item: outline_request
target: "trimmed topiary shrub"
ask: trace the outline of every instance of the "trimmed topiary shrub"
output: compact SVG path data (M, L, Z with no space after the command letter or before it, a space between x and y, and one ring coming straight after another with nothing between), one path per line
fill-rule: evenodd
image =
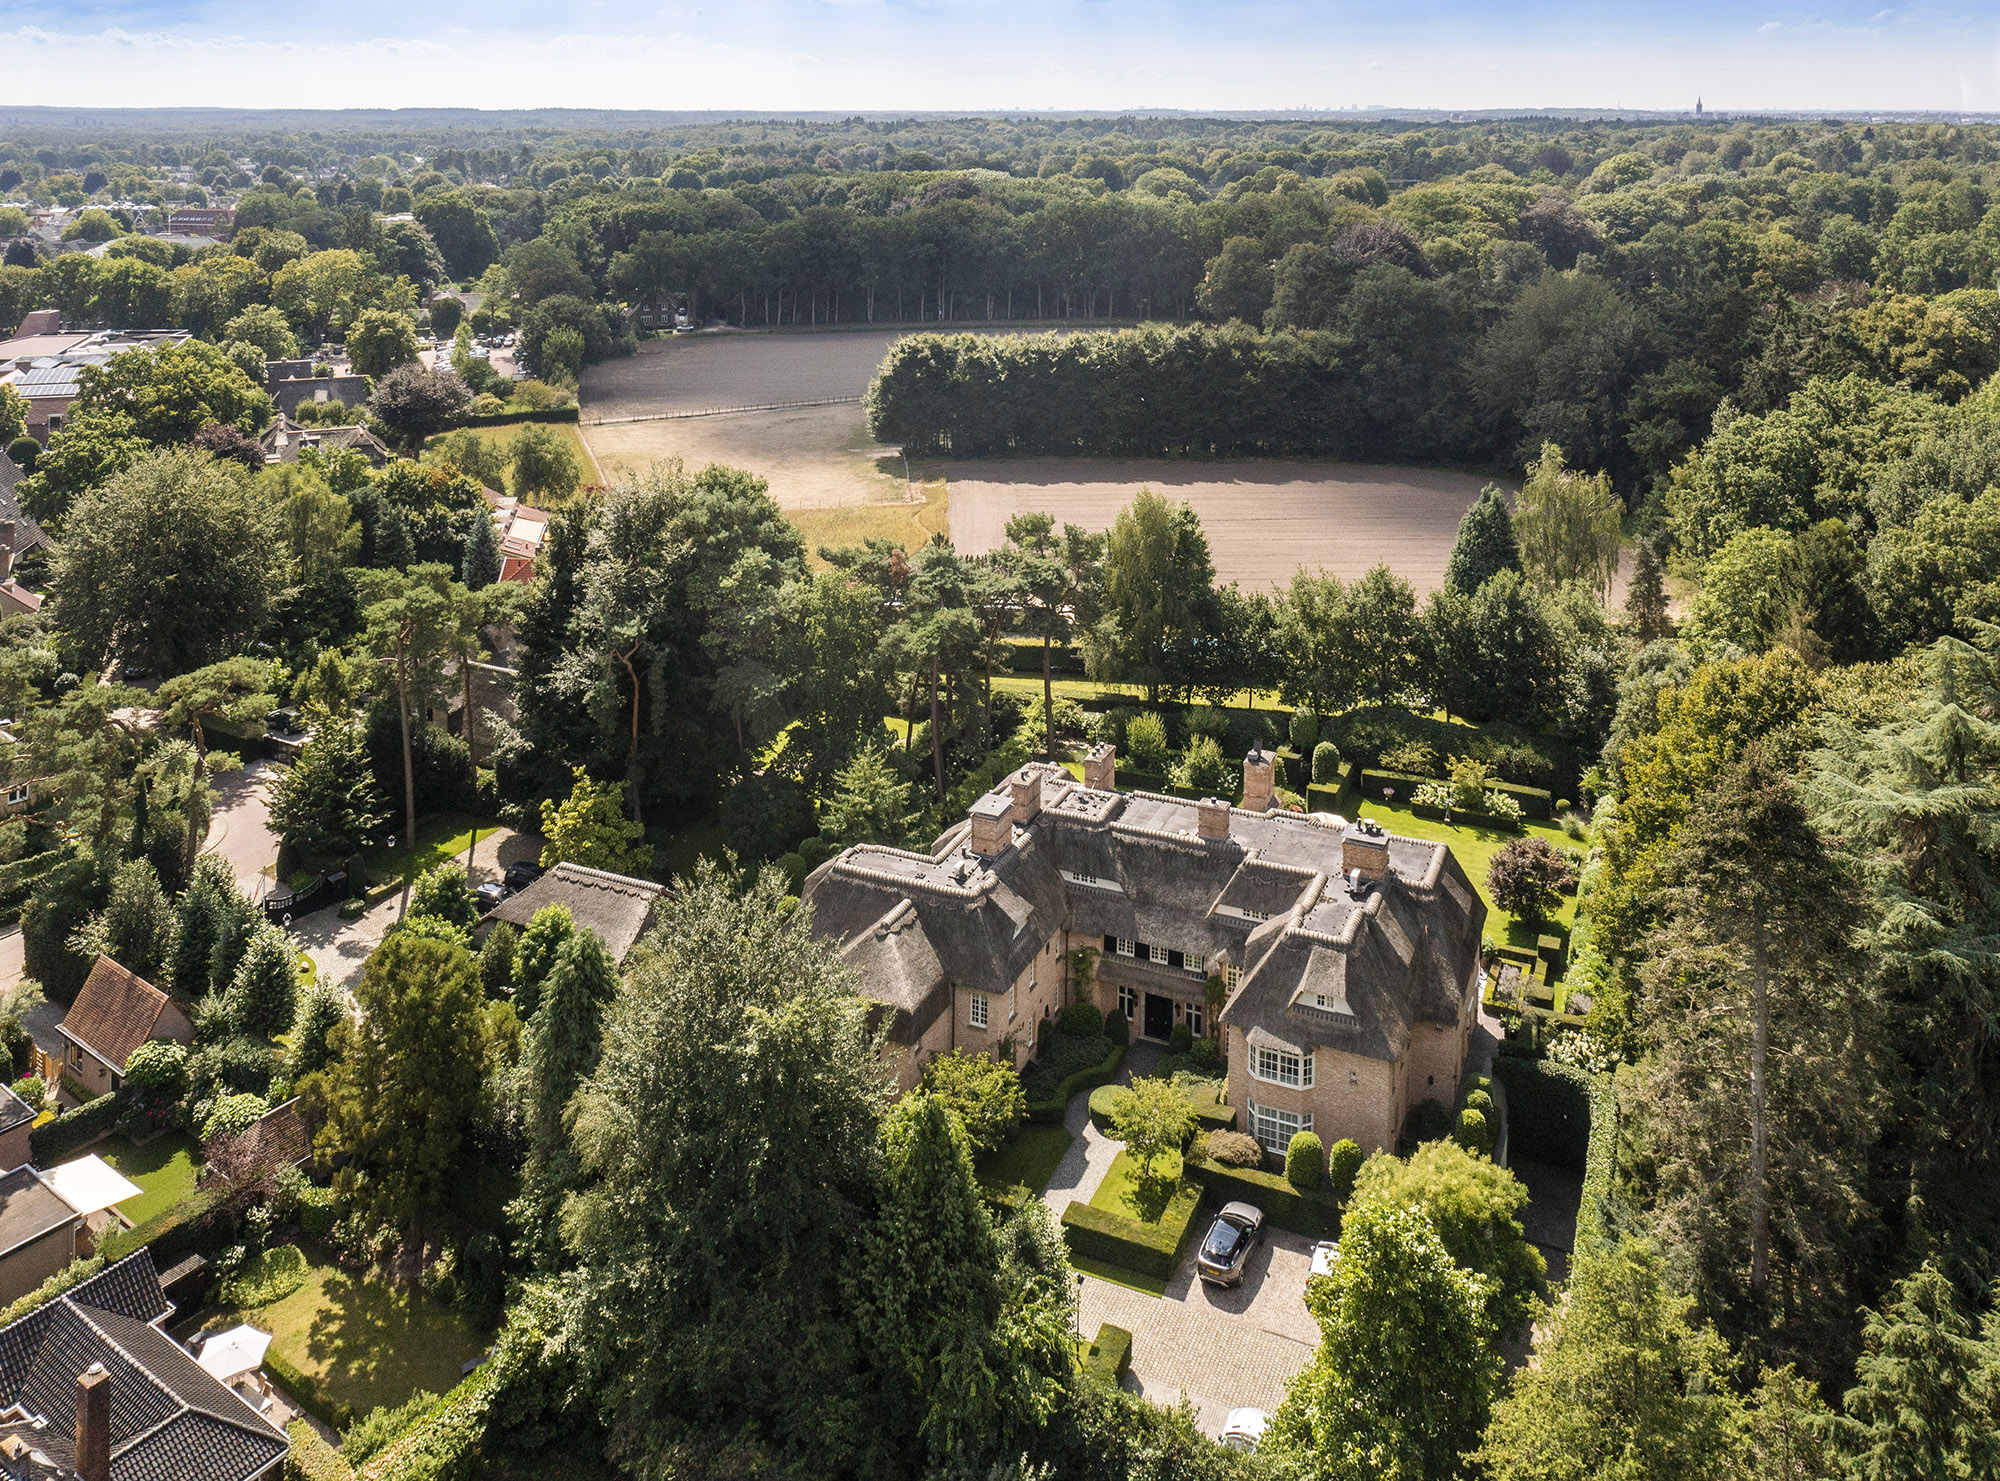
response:
M1090 1002L1075 1002L1063 1009L1059 1021L1060 1029L1065 1035L1076 1038L1087 1038L1106 1033L1108 1026L1105 1016Z
M1412 1146L1427 1141L1445 1138L1453 1132L1454 1120L1448 1108L1434 1098L1426 1098L1411 1109L1406 1121L1403 1140Z
M1285 1177L1294 1187L1307 1192L1321 1188L1324 1176L1325 1162L1322 1144L1317 1135L1309 1131L1300 1131L1293 1135L1287 1147L1285 1163Z
M1263 1156L1262 1149L1253 1137L1244 1133L1228 1130L1218 1130L1209 1132L1204 1148L1208 1159L1223 1166L1241 1168L1262 1166ZM1354 1145L1350 1142L1341 1145Z
M1288 728L1288 737L1291 749L1303 756L1313 754L1319 738L1319 721L1315 712L1306 706L1292 712Z
M1468 1108L1460 1113L1452 1140L1468 1151L1484 1155L1491 1153L1492 1140L1486 1117L1480 1111Z
M1338 747L1331 741L1321 741L1312 749L1311 781L1316 786L1337 787L1340 782L1341 754Z
M1465 1109L1477 1110L1491 1122L1494 1106L1490 1095L1485 1089L1474 1089L1468 1093L1465 1102Z
M1350 1139L1343 1138L1335 1143L1330 1150L1328 1160L1328 1187L1333 1196L1343 1204L1351 1197L1355 1179L1365 1159L1357 1143Z
M1187 1055L1192 1047L1193 1039L1190 1027L1184 1022L1174 1025L1169 1035L1168 1050L1171 1055Z
M1129 1027L1123 1011L1115 1010L1105 1016L1103 1022L1103 1035L1115 1046L1123 1047L1128 1043Z

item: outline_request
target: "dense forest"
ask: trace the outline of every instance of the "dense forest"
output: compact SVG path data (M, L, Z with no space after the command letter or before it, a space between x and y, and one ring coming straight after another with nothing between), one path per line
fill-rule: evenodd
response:
M0 833L10 858L44 859L22 912L34 974L74 988L99 941L126 942L213 999L190 1107L321 1075L346 1237L371 1257L422 1242L441 1179L370 1112L371 1077L430 1073L392 1034L399 984L430 982L453 1008L450 1148L519 1170L507 1255L481 1245L488 1318L512 1295L497 1362L411 1433L459 1475L476 1446L577 1446L641 1473L908 1476L1957 1478L2000 1473L2000 1169L2000 832L2000 134L1980 126L1812 121L1257 122L1166 119L694 122L645 130L396 126L141 138L67 130L0 141L0 328L45 304L77 322L189 328L198 339L97 370L22 488L57 538L48 611L0 627L0 685L20 722L19 776L60 779L60 799ZM885 1112L845 970L792 925L804 871L850 841L922 844L1014 766L1101 738L1157 785L1226 793L1244 746L1284 743L1290 796L1375 766L1493 818L1537 793L1577 853L1545 845L1521 921L1576 890L1565 983L1588 1016L1508 1034L1523 1078L1570 1085L1595 1132L1573 1279L1535 1309L1511 1174L1445 1143L1364 1170L1346 1214L1340 1282L1314 1305L1326 1338L1251 1459L1071 1371L1072 1276L1049 1218L979 1187L962 1102L937 1085ZM878 436L953 455L1297 453L1468 465L1523 478L1468 510L1442 588L1424 601L1385 567L1351 583L1308 571L1268 598L1221 585L1193 510L1141 494L1105 534L1026 517L991 557L886 541L811 552L755 476L662 468L597 493L460 431L474 387L411 366L418 330L517 328L524 359L563 399L590 363L631 351L644 304L741 325L929 324L888 356L869 403ZM480 808L544 826L575 859L640 872L706 826L762 878L704 867L624 978L579 947L541 999L546 950L470 955L463 879L428 878L425 912L369 965L369 1017L310 1071L258 1035L284 1018L234 983L246 936L183 968L168 914L228 916L195 874L207 753L130 733L118 663L161 672L176 733L292 695L317 718L278 805L287 835L344 858L421 815ZM341 342L376 358L369 422L422 461L329 454L266 470L261 359ZM517 718L456 739L428 719L497 622L517 635ZM499 584L481 485L558 505L533 586ZM176 202L233 201L231 239L196 251L139 235ZM1093 711L1041 684L1045 663L1125 689ZM1383 1330L1424 1337L1404 1368L1356 1359ZM1501 1294L1534 1360L1501 1375ZM34 237L23 206L65 206L69 243ZM1064 331L997 339L975 330L1006 320ZM1033 673L1033 705L994 679Z

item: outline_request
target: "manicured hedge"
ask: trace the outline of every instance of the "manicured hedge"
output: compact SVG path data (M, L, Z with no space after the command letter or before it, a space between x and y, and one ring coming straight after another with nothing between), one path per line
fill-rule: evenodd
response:
M1186 1096L1198 1120L1198 1136L1217 1129L1229 1130L1235 1127L1237 1114L1234 1108L1218 1103L1205 1093L1206 1085ZM1111 1082L1093 1089L1089 1103L1091 1123L1107 1136L1111 1136L1116 1094L1125 1088Z
M475 1474L479 1447L484 1440L503 1386L497 1363L487 1362L465 1378L386 1449L364 1464L361 1474L365 1481L452 1481Z
M1548 822L1553 816L1553 796L1547 789L1490 780L1483 789L1512 797L1521 807L1526 818ZM1371 799L1380 798L1382 786L1394 786L1398 800L1408 801L1416 786L1428 782L1444 782L1446 778L1426 777L1371 768L1363 771L1360 780L1364 795ZM1453 818L1486 816L1453 809Z
M1585 1171L1592 1131L1591 1108L1593 1077L1579 1068L1549 1060L1535 1060L1504 1054L1496 1057L1494 1074L1506 1090L1509 1155L1521 1155L1581 1173Z
M1068 1102L1078 1092L1111 1083L1122 1067L1126 1052L1125 1046L1116 1046L1102 1063L1073 1073L1062 1081L1058 1093L1053 1097L1027 1102L1027 1117L1031 1122L1062 1122Z
M1341 1205L1324 1189L1309 1194L1294 1187L1284 1176L1260 1169L1228 1167L1191 1152L1184 1160L1185 1176L1199 1184L1214 1202L1243 1201L1260 1208L1272 1225L1315 1238L1331 1236L1338 1228Z
M1610 1234L1608 1204L1613 1180L1620 1119L1620 1096L1615 1074L1601 1074L1593 1077L1590 1099L1590 1126L1581 1200L1577 1218L1576 1243L1579 1249Z
M37 1167L51 1167L64 1160L72 1153L108 1134L114 1127L121 1107L117 1095L102 1095L35 1128L30 1133L31 1158Z
M1106 1323L1101 1325L1095 1339L1084 1352L1082 1366L1086 1375L1117 1388L1130 1366L1133 1335L1125 1329Z
M574 405L560 408L508 410L482 415L469 414L463 419L466 426L493 426L530 423L575 423L579 421L580 408Z
M1061 1221L1066 1242L1073 1255L1094 1259L1143 1275L1168 1278L1173 1275L1187 1228L1201 1200L1201 1188L1183 1181L1157 1224L1146 1224L1074 1199L1067 1207Z
M114 1261L147 1246L152 1248L155 1264L163 1268L190 1252L212 1253L223 1246L234 1234L234 1222L224 1205L224 1189L218 1185L204 1189L131 1228L114 1231L102 1242L101 1251Z
M292 1447L283 1464L282 1474L285 1481L352 1481L354 1473L348 1462L320 1436L310 1423L300 1417L287 1424L285 1431Z
M264 1366L305 1409L323 1422L343 1432L353 1424L355 1416L351 1405L330 1399L323 1391L316 1380L294 1368L272 1347L265 1355Z

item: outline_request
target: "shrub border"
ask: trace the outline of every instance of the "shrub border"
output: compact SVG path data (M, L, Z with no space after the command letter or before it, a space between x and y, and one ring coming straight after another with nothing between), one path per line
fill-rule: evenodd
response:
M1065 1209L1061 1222L1064 1240L1073 1254L1098 1260L1141 1275L1170 1279L1177 1268L1180 1249L1202 1200L1201 1188L1183 1180L1158 1223L1152 1226L1075 1199Z
M1525 818L1540 822L1553 821L1553 796L1549 790L1495 780L1488 781L1483 790L1498 792L1511 797L1521 805ZM1368 788L1391 784L1398 787L1398 796L1407 800L1408 795L1400 788L1425 783L1446 783L1448 778L1428 777L1367 767L1360 773L1359 784L1365 795ZM1489 815L1454 809L1454 817L1484 817Z
M1130 1367L1133 1338L1129 1330L1104 1322L1082 1354L1082 1369L1087 1376L1114 1387L1119 1387Z
M1281 1175L1260 1169L1226 1167L1192 1150L1184 1159L1184 1174L1218 1202L1243 1201L1262 1209L1271 1225L1314 1238L1330 1237L1338 1231L1342 1205L1326 1191L1308 1193L1298 1189Z
M282 1475L285 1481L351 1481L354 1473L350 1464L304 1418L295 1418L284 1429L292 1448L283 1462Z
M1098 1087L1114 1079L1122 1067L1128 1046L1115 1046L1110 1055L1099 1065L1074 1072L1063 1080L1058 1095L1049 1099L1027 1102L1026 1120L1039 1123L1059 1122L1063 1120L1068 1102L1079 1091Z

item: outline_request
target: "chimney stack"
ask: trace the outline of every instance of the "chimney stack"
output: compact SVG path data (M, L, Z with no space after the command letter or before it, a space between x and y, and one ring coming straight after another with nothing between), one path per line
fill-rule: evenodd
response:
M101 1364L94 1364L77 1379L76 1422L76 1471L79 1481L110 1481L110 1376Z
M1253 743L1253 747L1244 760L1243 809L1254 812L1266 812L1273 806L1275 795L1275 767L1273 758L1262 752L1261 745Z
M969 844L972 854L991 859L1005 850L1012 842L1012 798L996 793L988 793L980 797L969 810L971 829Z
M1011 778L1012 809L1013 821L1024 825L1034 819L1042 808L1043 774L1036 766L1025 766Z
M1356 873L1364 880L1377 880L1386 877L1388 870L1388 835L1379 823L1372 820L1363 820L1350 824L1343 836L1342 859L1342 872L1352 875Z
M1084 763L1084 784L1087 789L1099 791L1115 791L1115 768L1116 748L1109 743L1099 743L1087 753Z
M1229 803L1213 798L1204 798L1197 804L1199 837L1207 841L1220 841L1229 838Z
M18 526L14 520L0 520L0 580L11 579L15 560L15 546Z

